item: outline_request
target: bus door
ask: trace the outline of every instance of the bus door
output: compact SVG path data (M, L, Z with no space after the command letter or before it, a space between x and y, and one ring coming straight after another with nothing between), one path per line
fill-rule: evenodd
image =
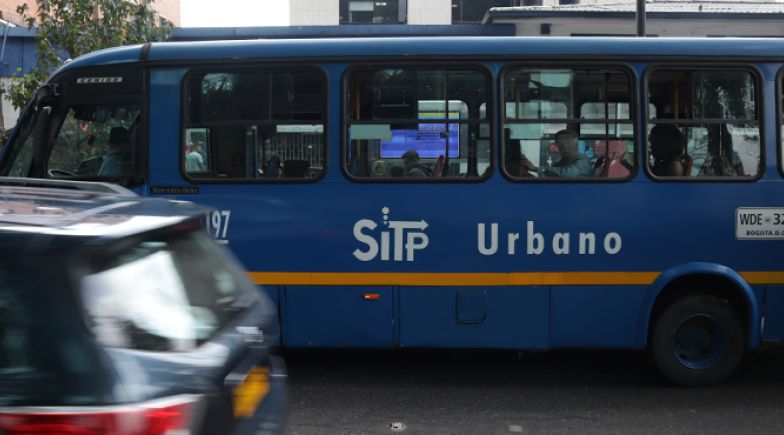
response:
M141 193L146 174L144 168L145 119L142 115L143 95L143 73L139 66L116 66L109 67L77 69L60 74L39 90L33 101L22 115L0 164L0 174L9 176L102 181L119 184Z

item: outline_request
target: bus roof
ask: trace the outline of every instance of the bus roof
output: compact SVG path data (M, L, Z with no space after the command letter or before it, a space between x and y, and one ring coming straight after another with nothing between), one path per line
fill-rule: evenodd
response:
M653 38L563 37L389 37L385 38L346 38L213 41L173 42L152 43L149 47L138 45L101 50L78 58L66 64L63 70L87 66L134 62L142 60L153 62L174 62L241 61L259 58L344 60L359 57L406 56L428 58L455 58L464 57L495 58L528 56L533 57L560 57L572 59L588 56L600 56L610 58L717 58L721 59L784 58L784 39L774 38Z

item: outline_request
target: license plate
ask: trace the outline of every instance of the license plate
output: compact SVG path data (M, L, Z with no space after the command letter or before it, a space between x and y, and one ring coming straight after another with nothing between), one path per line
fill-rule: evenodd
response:
M268 368L262 367L254 367L247 376L241 385L233 388L233 402L234 416L240 418L246 418L253 415L261 402L268 393L270 389L269 376L269 372Z
M736 211L736 238L740 240L780 240L784 239L784 208L738 208Z

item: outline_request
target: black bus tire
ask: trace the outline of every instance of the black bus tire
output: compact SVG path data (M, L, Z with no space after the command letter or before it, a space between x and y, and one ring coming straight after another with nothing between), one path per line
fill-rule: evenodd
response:
M655 321L650 339L650 351L657 368L669 380L679 385L691 387L715 385L728 377L737 367L741 360L745 350L745 338L744 329L737 314L727 303L708 295L694 295L676 301L667 307Z

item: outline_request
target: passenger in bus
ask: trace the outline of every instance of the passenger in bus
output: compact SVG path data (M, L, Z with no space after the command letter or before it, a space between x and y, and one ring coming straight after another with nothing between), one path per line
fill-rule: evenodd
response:
M521 165L529 171L538 172L541 176L548 177L589 177L593 176L594 171L592 163L582 154L579 151L578 135L572 130L565 129L557 132L555 136L555 144L559 151L560 159L550 167L540 168L533 164L525 155L521 155Z
M203 172L206 168L203 157L202 152L201 146L197 145L186 148L186 172Z
M594 177L623 178L629 177L634 170L635 164L633 154L627 151L626 140L611 140L607 141L602 140L595 142L594 151L598 157L594 165Z
M277 155L273 155L267 162L265 166L264 175L265 178L279 178L283 177L283 167L280 159Z
M425 177L430 176L431 172L430 169L424 166L419 163L420 159L418 152L414 150L407 150L402 156L402 158L405 168L406 175L410 177Z
M129 139L129 133L127 129L123 127L113 127L110 131L107 144L109 151L104 157L97 175L106 176L128 176L133 175L133 151Z
M651 130L649 135L650 149L653 160L650 170L654 176L683 176L684 172L681 160L683 155L684 147L683 136L680 130L674 124L657 124Z

